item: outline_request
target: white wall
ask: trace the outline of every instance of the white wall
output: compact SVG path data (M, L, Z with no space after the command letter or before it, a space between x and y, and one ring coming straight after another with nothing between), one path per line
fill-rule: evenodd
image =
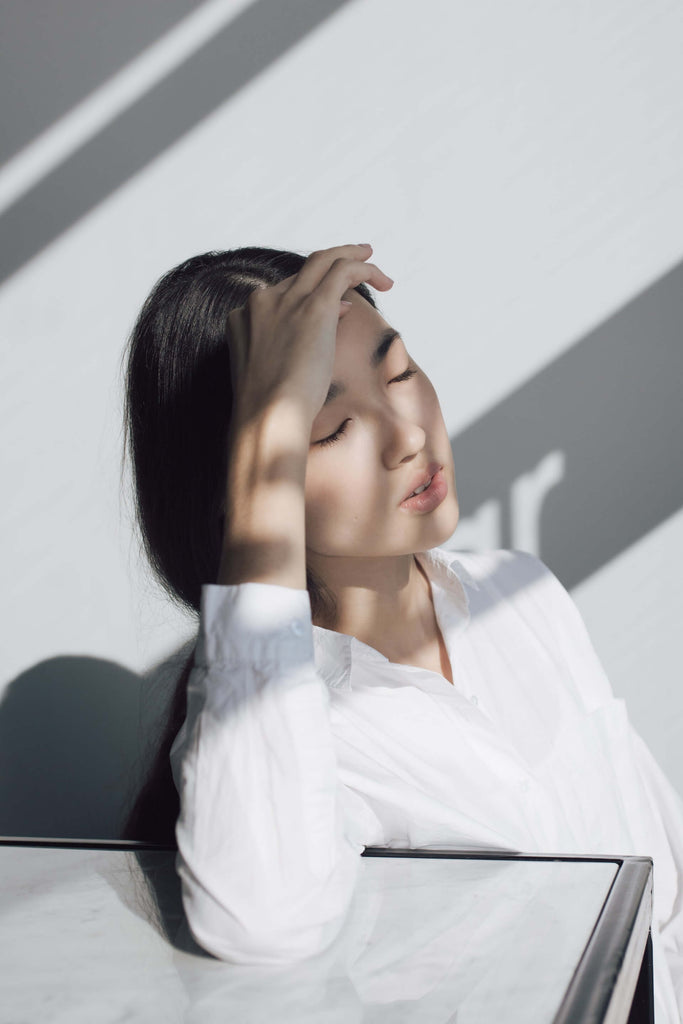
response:
M683 8L668 0L601 0L593 4L554 2L356 0L344 6L20 268L0 289L4 495L2 511L2 680L7 683L46 658L87 654L142 673L178 646L192 625L157 592L141 564L120 490L120 360L127 333L150 286L164 270L193 253L250 243L305 250L350 241L372 241L376 260L397 282L379 304L438 385L449 430L456 438L679 264L683 256L683 63ZM680 580L683 513L671 515L580 583L574 591L618 694L626 696L632 718L683 792L683 700L675 630L683 610ZM463 522L462 541L496 541L495 522ZM562 478L562 452L548 464L548 489ZM518 533L518 546L535 547L533 521ZM671 438L671 473L680 473L679 438Z

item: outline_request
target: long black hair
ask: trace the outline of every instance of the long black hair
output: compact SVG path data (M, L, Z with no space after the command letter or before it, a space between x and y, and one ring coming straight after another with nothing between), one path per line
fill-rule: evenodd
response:
M264 248L250 247L193 256L161 277L146 300L131 334L127 353L124 448L131 461L137 516L144 548L155 575L171 598L198 613L202 584L216 582L223 540L223 507L228 455L227 448L233 395L226 323L230 311L245 305L251 292L261 286L273 285L300 272L306 257L293 252ZM124 827L124 837L173 844L180 801L170 772L169 751L186 715L186 688L193 661L192 653L180 675L170 705L167 722L148 775ZM313 617L326 617L325 592L309 570L307 580ZM375 302L366 284L355 288L373 307Z

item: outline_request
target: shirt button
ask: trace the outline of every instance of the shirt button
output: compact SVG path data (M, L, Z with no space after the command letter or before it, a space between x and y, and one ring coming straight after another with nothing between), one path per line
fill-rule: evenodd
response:
M302 624L298 621L296 621L291 624L291 630L295 635L299 636L302 634L303 630Z
M476 695L472 695L470 698L470 702L475 706L478 706L478 699Z

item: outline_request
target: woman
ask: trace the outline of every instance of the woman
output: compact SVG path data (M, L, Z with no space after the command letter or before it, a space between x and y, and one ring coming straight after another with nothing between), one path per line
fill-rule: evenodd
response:
M368 287L387 291L394 282L369 261L370 245L346 245L303 257L271 250L245 249L193 258L163 277L146 302L132 336L128 368L128 427L143 535L152 564L171 593L201 613L196 652L178 687L167 733L148 787L131 818L129 836L176 835L185 913L196 940L215 956L237 963L288 963L325 949L338 933L348 908L365 846L487 848L570 853L640 853L656 858L654 941L659 1012L674 1022L683 1003L682 805L611 693L576 610L556 578L534 557L510 552L457 555L438 549L456 529L458 508L449 438L432 385L407 351L404 339L380 316ZM179 802L164 780L169 751Z

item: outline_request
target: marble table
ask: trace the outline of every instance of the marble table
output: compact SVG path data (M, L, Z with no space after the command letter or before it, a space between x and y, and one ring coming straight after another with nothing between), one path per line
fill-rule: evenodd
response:
M650 939L652 866L648 858L594 858L368 849L363 856L359 881L345 924L336 942L316 958L285 968L237 967L207 956L192 940L183 917L173 850L132 843L6 840L0 842L0 969L3 975L0 1020L5 1023L101 1024L155 1022L263 1024L268 1021L302 1024L522 1024L631 1023L653 1021Z

